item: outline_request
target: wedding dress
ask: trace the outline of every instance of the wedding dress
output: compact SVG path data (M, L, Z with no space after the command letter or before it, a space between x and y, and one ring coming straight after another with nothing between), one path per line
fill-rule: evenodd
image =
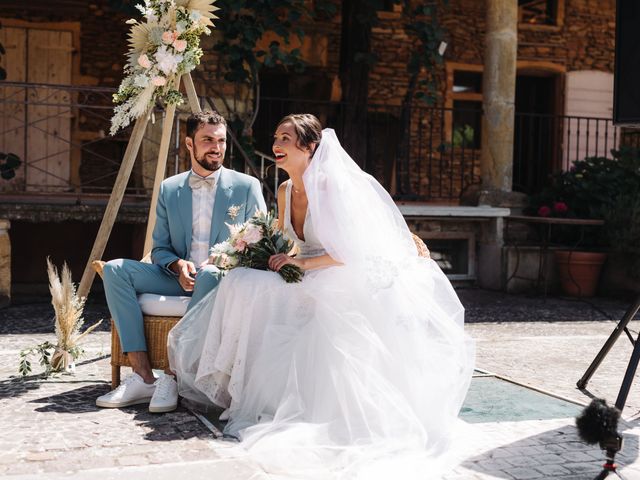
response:
M462 328L464 311L450 283L433 260L419 257L406 224L390 197L374 179L360 170L342 149L332 130L324 130L322 140L303 178L309 202L302 238L297 237L290 220L291 182L286 185L285 232L298 244L302 258L328 253L344 265L307 271L301 283L286 284L276 272L237 268L229 272L216 288L188 313L169 334L170 365L176 371L181 395L201 403L212 403L228 410L230 417L224 432L241 439L241 447L268 472L278 472L288 478L309 479L437 478L438 460L446 449L472 375L475 347Z

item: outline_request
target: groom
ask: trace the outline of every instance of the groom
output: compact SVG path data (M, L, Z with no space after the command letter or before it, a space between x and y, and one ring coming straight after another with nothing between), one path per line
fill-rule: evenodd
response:
M227 135L225 119L216 112L206 111L187 118L185 143L191 159L191 170L166 179L161 184L157 206L157 218L153 233L152 264L125 259L118 259L105 263L103 271L104 288L109 309L116 324L122 347L132 366L133 372L114 390L97 398L96 405L100 407L113 408L148 402L150 412L165 412L177 408L177 386L174 376L164 374L156 381L150 365L144 333L142 313L137 300L137 294L150 293L173 296L191 295L188 310L219 283L220 273L216 267L207 264L210 247L229 238L229 231L225 223L233 224L247 221L257 209L266 210L259 180L223 167Z

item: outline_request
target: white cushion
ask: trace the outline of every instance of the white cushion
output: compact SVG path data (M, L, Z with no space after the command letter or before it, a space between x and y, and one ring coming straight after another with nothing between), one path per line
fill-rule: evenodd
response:
M163 316L171 316L182 317L185 313L188 305L191 299L189 296L167 296L149 293L145 293L138 296L138 302L144 315Z

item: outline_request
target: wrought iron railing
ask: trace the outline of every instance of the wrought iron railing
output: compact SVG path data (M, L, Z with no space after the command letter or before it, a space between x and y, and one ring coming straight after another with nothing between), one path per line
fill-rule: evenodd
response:
M611 150L618 149L621 141L622 128L614 125L611 119L605 118L528 113L515 113L514 161L513 182L514 190L529 193L535 193L548 183L550 174L557 171L569 169L573 161L598 156L611 157Z
M402 125L403 106L368 104L365 122L354 135L351 127L351 146L346 138L348 104L337 102L328 102L262 97L254 129L256 146L263 151L270 149L274 129L280 119L287 114L304 112L316 115L326 127L333 127L347 150L364 169L378 179L383 186L398 199L456 202L467 187L480 182L479 112L474 110L468 113L478 114L478 125L467 130L468 135L464 135L464 125L455 125L456 115L461 109L412 106L406 116L412 120L408 124ZM366 147L353 148L358 141ZM364 151L363 158L357 155Z
M335 129L348 151L358 152L353 158L398 199L456 203L469 187L480 183L480 146L482 115L480 110L418 106L368 105L365 122L356 129L347 123L349 105L342 103L263 97L253 129L256 152L246 153L237 142L231 142L228 155L233 168L240 168L261 179L268 203L274 204L278 183L283 178L269 154L275 126L284 115L295 112L315 113L324 125ZM55 193L77 197L110 192L129 138L129 131L125 130L112 137L108 133L112 113L111 88L1 82L0 87L0 151L16 153L23 161L14 179L0 182L0 193ZM622 143L638 142L638 137L612 125L611 119L518 113L515 118L514 167L513 177L515 190L532 193L541 188L553 171L569 167L572 161L590 156L605 156ZM152 188L162 127L162 111L156 111L155 122L150 122L127 191L127 195L148 198ZM188 156L183 146L184 118L188 112L184 109L176 116L167 166L167 176L188 169Z
M108 135L113 108L111 98L114 90L110 88L2 82L0 86L0 150L13 152L21 158L22 164L11 181L0 183L0 192L54 193L71 195L109 193L116 177L130 133L130 128L122 131L113 137ZM159 140L155 130L159 129L161 121L148 127L127 191L128 195L146 196L153 183L153 174ZM169 158L175 158L177 151L175 147L170 150ZM157 112L154 116L161 116L163 112Z
M81 198L96 194L109 194L119 169L132 127L122 130L114 136L108 135L113 108L112 101L113 88L2 82L0 86L0 151L14 153L23 161L12 180L0 183L0 193L27 193L32 195L53 194ZM164 111L155 110L149 123L126 192L127 197L149 198L153 184L161 134ZM183 146L184 120L188 112L184 106L175 117L167 162L167 176L189 169L188 156ZM256 167L252 156L239 151L240 146L232 142L229 154L229 162L241 164L247 172L261 179L265 188L265 195L270 203L275 202L275 193L265 168L261 170Z

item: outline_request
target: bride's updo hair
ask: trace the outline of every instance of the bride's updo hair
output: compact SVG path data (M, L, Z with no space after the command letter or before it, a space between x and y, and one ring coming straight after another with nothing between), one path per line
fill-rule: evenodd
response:
M296 144L300 148L307 148L314 144L318 145L320 143L322 136L322 126L318 118L311 114L291 114L284 117L278 124L276 129L285 123L291 123L293 126L298 138ZM315 153L315 148L312 153Z

